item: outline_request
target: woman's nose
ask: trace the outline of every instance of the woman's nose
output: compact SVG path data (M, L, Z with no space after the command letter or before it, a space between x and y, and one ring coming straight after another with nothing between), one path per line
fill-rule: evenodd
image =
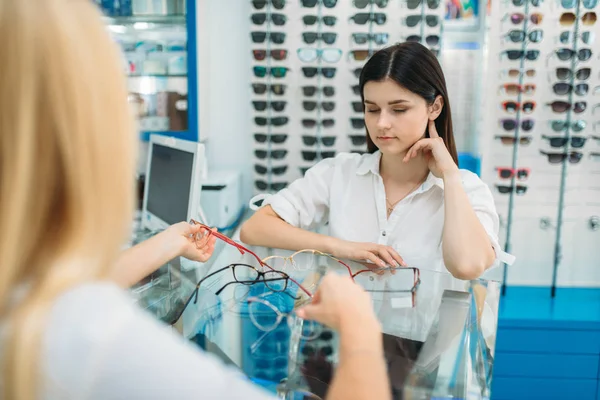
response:
M390 117L387 112L383 111L381 111L379 115L379 117L377 121L377 127L380 129L386 129L391 127L391 122Z

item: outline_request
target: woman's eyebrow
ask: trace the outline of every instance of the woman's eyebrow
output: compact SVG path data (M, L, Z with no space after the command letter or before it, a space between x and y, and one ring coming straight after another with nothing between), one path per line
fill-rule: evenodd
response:
M390 105L391 105L403 103L407 103L410 101L402 99L397 99L399 100L394 100L387 103ZM365 99L363 103L375 105L377 104L369 100Z

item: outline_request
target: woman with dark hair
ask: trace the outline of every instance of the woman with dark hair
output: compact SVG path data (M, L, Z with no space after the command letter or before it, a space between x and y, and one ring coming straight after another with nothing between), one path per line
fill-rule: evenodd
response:
M431 259L440 258L447 270L456 278L465 280L477 278L498 259L510 263L512 257L502 252L498 240L499 220L490 190L475 174L459 168L452 126L451 110L444 75L434 54L419 43L405 42L378 51L365 64L360 77L360 91L363 104L369 154L362 155L343 153L332 159L325 159L307 171L305 176L263 202L263 206L242 226L241 239L248 244L294 250L308 248L320 250L341 258L363 261L374 267L397 266L411 264L427 255ZM309 231L329 222L329 236Z

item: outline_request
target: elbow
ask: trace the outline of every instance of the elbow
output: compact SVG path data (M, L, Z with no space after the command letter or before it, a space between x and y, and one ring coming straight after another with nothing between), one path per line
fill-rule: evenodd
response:
M471 280L478 279L489 267L493 265L495 258L495 253L491 247L488 252L487 252L477 259L464 259L451 262L447 264L448 269L455 278L462 280Z

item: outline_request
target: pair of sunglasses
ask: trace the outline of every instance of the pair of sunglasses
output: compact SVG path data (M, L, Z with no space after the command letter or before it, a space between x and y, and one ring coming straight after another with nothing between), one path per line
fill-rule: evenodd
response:
M351 36L356 44L365 44L369 41L371 41L378 45L384 45L388 43L389 39L389 33L353 33Z
M301 3L303 7L308 8L313 8L319 3L321 3L324 7L328 8L332 8L336 6L337 2L337 0L301 0Z
M559 164L563 162L567 159L570 163L574 164L578 164L583 157L583 153L579 152L559 153L554 153L546 152L540 149L540 153L547 156L548 160L551 164Z
M512 0L512 4L516 7L520 7L525 5L526 4L528 0ZM529 4L535 7L539 7L543 0L529 0Z
M320 121L318 121L314 119L302 119L301 123L303 127L308 128L313 128L318 125L322 125L324 127L328 128L333 127L335 123L335 119L324 119Z
M575 8L577 4L577 0L561 0L561 4L563 8L568 9ZM581 3L584 7L588 9L592 9L595 8L598 3L598 0L582 0Z
M269 158L273 159L278 160L284 159L286 156L288 151L284 149L270 150L271 151L263 150L262 150L258 149L260 150L255 150L254 155L259 159L265 159Z
M575 38L579 37L584 44L591 45L595 38L594 32L587 31L577 34L573 34L575 33L569 31L565 31L560 33L559 38L560 43L565 44L569 44L574 41Z
M337 138L336 136L315 136L303 135L302 138L304 145L309 146L313 146L319 143L327 147L331 147L334 146Z
M542 135L542 138L549 141L550 146L554 148L558 148L563 147L568 144L570 138L570 143L571 147L576 148L582 148L585 144L587 140L587 137L576 136L568 138L566 137L553 137L545 135Z
M364 111L363 106L363 104L364 103L356 101L358 102L351 102L351 104L353 111L359 113Z
M315 15L306 15L302 17L303 23L308 26L314 25L319 21L323 24L327 26L333 26L335 25L337 21L337 17L333 16L324 16L320 17Z
M587 108L587 102L583 101L579 102L571 103L564 101L555 101L548 104L555 113L564 113L572 109L574 113L580 113L584 112Z
M580 61L587 61L592 57L592 53L591 49L581 49L577 51L567 48L562 48L560 49L556 49L554 52L560 60L565 61L570 60L575 57Z
M330 48L323 49L313 48L307 48L301 48L297 50L297 54L299 59L303 62L313 62L319 59L325 62L330 63L336 63L341 59L342 55L342 49Z
M357 13L348 19L359 25L364 25L368 22L372 22L378 25L382 25L386 23L387 19L386 14L382 13Z
M528 51L520 50L506 50L501 53L501 56L505 54L509 60L518 60L523 58L532 61L536 61L540 54L540 50L526 50Z
M331 101L315 102L317 101L303 101L302 103L304 110L309 111L313 111L318 108L328 112L332 112L335 108L335 103Z
M517 128L519 121L515 119L503 119L499 121L501 125L506 131L514 130ZM521 123L521 127L524 131L528 131L532 130L535 124L534 120L528 119L527 119L520 121Z
M556 69L556 75L557 79L562 80L571 80L574 74L572 69L561 67ZM575 72L575 76L577 80L586 80L590 78L591 74L591 68L585 67L586 68L581 68Z
M365 128L365 124L364 119L360 118L351 118L350 121L353 129L363 129Z
M348 52L348 54L350 58L354 58L355 61L363 61L370 57L375 51L373 50L352 50Z
M353 3L356 8L363 9L372 4L373 4L380 8L384 8L388 6L389 0L354 0Z
M255 187L259 190L267 190L278 191L284 189L288 184L288 182L267 182L263 180L255 180Z
M588 94L589 89L589 85L584 83L580 84L572 85L564 82L560 82L553 85L553 90L555 94L560 95L564 95L568 94L572 92L579 96L583 96Z
M513 136L497 135L496 134L495 138L500 140L502 144L507 145L513 145L517 142L517 138ZM532 141L532 136L522 136L518 138L518 140L519 144L524 145L529 145Z
M336 73L336 68L330 67L323 68L311 67L302 67L302 71L304 75L306 78L310 78L314 77L319 73L324 77L330 79L334 77Z
M263 13L255 13L251 15L251 21L256 25L263 25L266 21L269 16L272 23L277 26L281 26L285 24L287 20L286 15L277 13L269 13L271 14Z
M518 95L519 93L523 93L527 95L532 95L535 93L536 89L536 85L534 84L527 84L523 85L515 84L504 84L499 88L504 89L504 90L506 94L513 95Z
M264 101L252 101L253 106L256 111L264 111L269 107L276 111L280 112L284 110L286 106L287 102L283 101L274 101L270 102Z
M256 173L262 175L272 174L275 175L279 176L284 174L287 172L288 166L286 165L279 166L273 167L270 169L266 166L258 164L255 164L254 167Z
M331 158L335 157L336 152L334 151L322 151L318 152L312 151L302 151L302 156L305 161L313 161L317 159L317 158L322 159Z
M521 110L527 114L531 113L535 110L536 102L532 101L527 101L522 104L514 101L504 101L502 104L502 108L507 112L512 113L516 113L517 110Z
M289 118L287 117L276 117L272 118L260 117L255 117L254 120L257 126L265 126L268 124L275 126L281 126L285 125L289 122Z
M569 124L567 121L562 121L554 120L550 122L551 128L556 132L564 131L569 127L575 132L581 132L586 128L587 124L585 120L578 120L574 121Z
M334 44L337 38L337 33L329 32L319 33L321 32L303 32L302 37L305 43L312 44L319 40L323 41L325 43L330 45Z
M512 68L502 72L501 75L505 74L511 78L517 78L521 76L522 75L524 75L528 77L535 77L537 73L535 69L528 69L524 70Z
M433 10L437 9L440 5L441 1L439 0L406 0L407 5L408 9L414 10L418 7L423 3L424 4L426 3L428 8Z
M276 78L284 78L289 70L289 67L269 67L269 68L262 66L253 66L253 72L256 77L264 77L269 74Z
M366 144L367 140L366 135L348 135L349 138L353 146L362 146Z
M576 14L571 12L566 12L568 13L563 13L560 17L559 21L561 25L565 26L569 26L574 24L577 18ZM581 16L580 15L582 25L586 26L590 26L595 24L597 20L597 16L595 12L587 12Z
M526 193L527 191L527 186L521 185L499 185L497 184L495 185L499 193L503 194L507 194L513 192L513 191L518 195L522 195Z
M254 136L255 141L259 143L265 143L268 141L272 143L278 144L282 144L286 142L288 135L286 134L272 134L266 135L268 134L255 133Z
M320 87L309 85L301 87L304 96L310 97L314 96L317 92L321 92L327 97L331 97L335 95L335 87L333 86L328 86Z
M408 15L405 20L406 26L410 27L414 27L423 21L425 21L426 25L430 27L436 27L439 23L439 16L435 15Z
M496 169L498 172L499 178L504 179L510 179L514 177L520 180L525 180L529 177L530 173L530 168L521 168L515 169L507 167L497 167Z
M418 35L411 35L406 38L406 41L411 42L415 42L422 43L424 37L425 43L430 46L435 46L439 45L440 41L440 36L438 35L429 35L425 37Z
M279 10L284 8L286 3L286 0L252 0L253 7L256 9L263 9L267 4L271 4L274 8Z
M267 38L272 42L276 44L283 44L286 38L286 34L282 32L271 32L259 31L251 32L251 38L254 43L264 43Z
M281 49L273 49L269 51L262 49L253 49L252 53L255 60L260 61L265 60L269 56L278 61L282 61L287 59L288 51Z
M528 38L530 42L537 43L541 42L543 39L543 31L539 29L536 29L529 32L522 30L512 30L507 33L506 37L514 43L524 42Z
M539 25L542 21L544 16L540 13L535 13L531 14L528 16L522 13L514 13L509 15L510 19L511 22L516 25L516 24L520 24L527 18L529 18L530 22L535 25Z
M257 95L265 94L267 90L270 90L273 94L278 95L280 96L285 94L286 86L287 85L279 84L269 84L269 85L262 83L254 83L251 85L253 90L254 94L259 94Z

